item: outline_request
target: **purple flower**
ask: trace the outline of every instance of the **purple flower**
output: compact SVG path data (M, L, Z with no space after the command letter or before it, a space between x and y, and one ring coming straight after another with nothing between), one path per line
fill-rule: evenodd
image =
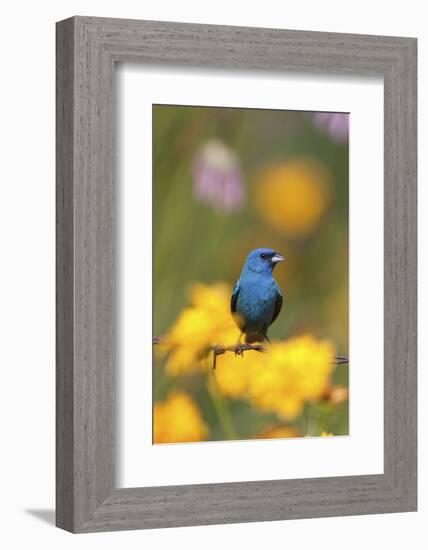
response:
M332 140L338 143L344 143L348 141L349 131L349 114L345 113L316 112L313 117L314 124L319 128L324 130Z
M245 199L245 191L236 155L222 143L218 141L210 141L203 146L194 159L193 168L193 178L194 180L193 191L195 198L201 202L208 204L220 211L230 211L239 209L243 206Z

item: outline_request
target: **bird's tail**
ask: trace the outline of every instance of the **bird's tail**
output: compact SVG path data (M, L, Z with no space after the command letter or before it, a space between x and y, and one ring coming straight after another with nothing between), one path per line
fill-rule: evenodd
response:
M245 336L245 342L249 344L255 343L258 342L260 343L264 341L265 340L265 336L258 333L246 333Z

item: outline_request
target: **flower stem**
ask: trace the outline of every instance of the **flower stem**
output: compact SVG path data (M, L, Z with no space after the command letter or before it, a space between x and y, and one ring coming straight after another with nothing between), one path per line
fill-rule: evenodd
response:
M228 405L224 398L219 394L214 374L210 372L207 378L207 389L218 418L219 423L221 427L225 438L229 440L238 439Z
M311 403L306 410L305 418L305 422L306 426L305 431L306 435L313 437L319 436L321 432L320 429L320 414L316 407Z

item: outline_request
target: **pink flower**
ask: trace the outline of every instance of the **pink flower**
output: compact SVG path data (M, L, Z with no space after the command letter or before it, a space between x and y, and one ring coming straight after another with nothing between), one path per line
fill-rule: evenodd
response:
M349 133L349 113L340 113L318 112L313 115L314 124L319 128L324 130L332 140L338 143L344 143L348 141Z
M245 191L239 166L237 157L232 151L221 142L212 140L204 145L194 159L193 168L193 178L194 180L193 191L195 198L201 202L209 204L218 210L229 211L236 210L242 207L245 201Z

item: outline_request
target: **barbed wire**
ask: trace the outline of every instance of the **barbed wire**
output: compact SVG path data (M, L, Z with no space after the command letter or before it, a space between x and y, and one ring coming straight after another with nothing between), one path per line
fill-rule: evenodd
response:
M245 351L250 351L265 352L269 350L265 345L259 344L237 343L237 344L229 346L216 345L206 348L206 353L213 352L213 370L215 370L217 362L217 357L226 353L227 352L232 352L241 357ZM344 355L336 355L332 364L339 365L349 364L349 358ZM153 345L170 345L164 337L154 336L153 341Z

